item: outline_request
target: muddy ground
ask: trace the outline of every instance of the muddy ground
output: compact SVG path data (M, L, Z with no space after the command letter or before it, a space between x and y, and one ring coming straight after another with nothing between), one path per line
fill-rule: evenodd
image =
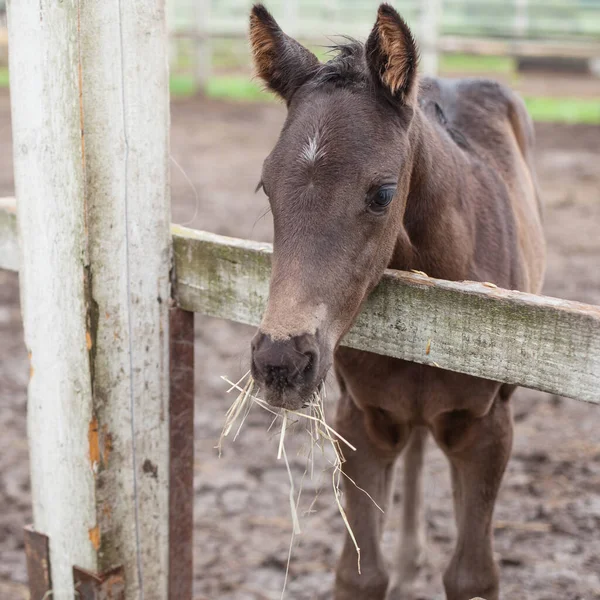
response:
M196 334L197 368L196 372L195 591L196 600L268 600L280 597L290 537L288 482L284 464L276 460L276 441L266 433L268 418L254 412L237 442L228 442L221 460L214 449L230 398L225 396L219 374L238 375L246 371L251 328L198 316ZM515 395L516 431L514 453L499 497L496 514L496 551L506 599L551 600L600 599L600 408L523 389ZM272 227L264 195L252 193L259 178L261 162L275 139L284 114L279 105L239 105L187 99L172 104L173 218L176 222L240 237L269 240ZM545 227L550 251L545 294L600 304L600 127L541 125L537 126L537 166L546 206ZM0 271L0 600L26 598L22 528L30 519L25 409L28 369L20 322L16 275ZM312 514L303 518L303 531L294 550L287 598L298 600L331 598L334 566L344 531L325 477ZM425 490L431 561L416 595L426 600L443 598L440 574L451 553L454 536L449 478L444 457L430 443ZM0 92L0 195L13 195L8 95ZM391 549L397 537L398 511L391 511L384 546ZM304 470L304 458L296 456L300 443L290 441L289 453L298 479ZM312 503L318 484L305 485L304 506ZM335 398L335 386L330 385L330 406Z

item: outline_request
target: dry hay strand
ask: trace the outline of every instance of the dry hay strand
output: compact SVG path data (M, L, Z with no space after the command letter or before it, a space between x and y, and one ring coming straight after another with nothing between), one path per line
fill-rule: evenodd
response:
M273 419L269 431L279 421L281 425L278 444L277 457L285 462L290 484L289 501L293 527L282 595L283 599L287 581L292 549L295 536L301 533L298 511L303 482L306 476L314 480L314 470L315 448L325 455L325 447L329 446L333 451L332 471L331 482L336 506L357 552L357 569L360 574L360 549L342 504L341 480L343 476L358 489L367 495L377 508L383 513L383 509L379 506L368 492L359 486L343 471L342 466L345 461L342 445L351 451L356 451L355 447L327 423L324 411L324 402L326 398L325 386L323 382L305 406L307 412L273 408L258 396L258 391L249 370L239 381L233 382L223 375L222 379L230 385L228 392L238 391L238 395L226 413L224 424L217 447L220 456L224 439L229 435L239 421L233 440L237 438L254 404L273 415ZM297 495L292 473L285 448L285 438L292 425L301 422L305 425L308 447L306 467ZM307 513L311 512L317 498L316 496Z

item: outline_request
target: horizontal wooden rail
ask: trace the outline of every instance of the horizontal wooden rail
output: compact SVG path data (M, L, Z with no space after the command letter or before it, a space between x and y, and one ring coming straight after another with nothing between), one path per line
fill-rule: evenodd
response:
M520 39L511 35L512 31L507 31L505 36L464 36L444 34L439 37L436 48L440 52L500 56L519 56L534 57L553 56L586 59L597 57L600 53L600 45L594 37L574 37L542 39ZM219 23L202 32L189 28L179 28L170 33L175 39L205 39L219 38L247 40L247 27L245 17L244 20ZM296 36L306 43L322 44L323 40L313 34L321 29L316 23L303 23ZM339 27L339 31L346 31L354 37L360 38L369 31L363 26L354 24L347 24Z
M364 350L531 388L590 402L600 403L600 307L580 303L497 288L474 282L453 282L435 279L413 273L387 271L380 284L368 300L354 327L344 340L344 344ZM174 258L176 275L175 296L183 309L251 325L259 324L268 295L272 245L226 237L173 225ZM17 270L17 244L14 210L0 200L0 267Z
M481 283L443 281L417 274L388 270L368 301L352 330L344 340L344 344L359 349L435 366L476 376L520 385L586 401L600 403L600 307L491 287ZM182 308L251 325L259 324L267 300L270 270L271 245L230 238L174 226L173 231L176 274L176 296Z

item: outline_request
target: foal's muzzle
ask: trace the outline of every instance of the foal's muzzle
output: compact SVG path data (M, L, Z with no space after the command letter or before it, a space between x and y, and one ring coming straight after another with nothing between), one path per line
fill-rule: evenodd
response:
M255 336L252 342L252 375L259 385L264 394L264 399L273 406L296 410L308 401L317 384L319 357L319 349L316 337L310 334L303 334L282 340L274 340L269 336L259 331Z

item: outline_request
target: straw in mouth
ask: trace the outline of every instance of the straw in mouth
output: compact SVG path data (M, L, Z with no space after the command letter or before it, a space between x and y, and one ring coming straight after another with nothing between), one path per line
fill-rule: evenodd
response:
M356 451L355 447L326 422L324 410L324 402L326 398L325 386L323 382L305 404L306 412L273 408L258 396L259 392L249 370L240 380L234 383L226 377L221 378L230 385L228 392L236 390L240 393L226 413L224 424L217 447L220 456L224 438L229 435L238 421L240 421L233 439L237 438L254 403L274 416L269 431L277 421L281 420L277 457L285 462L290 482L289 500L293 527L282 598L285 592L292 549L295 536L301 532L298 514L298 508L302 491L302 483L297 494L285 448L285 437L292 424L304 421L308 439L307 465L302 480L308 475L313 479L315 447L324 454L325 446L329 445L333 449L332 474L332 485L334 496L338 510L357 552L357 567L360 574L360 549L342 504L341 477L346 477L353 485L366 494L380 511L384 512L367 491L361 488L343 471L342 466L345 460L342 450L342 443L351 451Z

